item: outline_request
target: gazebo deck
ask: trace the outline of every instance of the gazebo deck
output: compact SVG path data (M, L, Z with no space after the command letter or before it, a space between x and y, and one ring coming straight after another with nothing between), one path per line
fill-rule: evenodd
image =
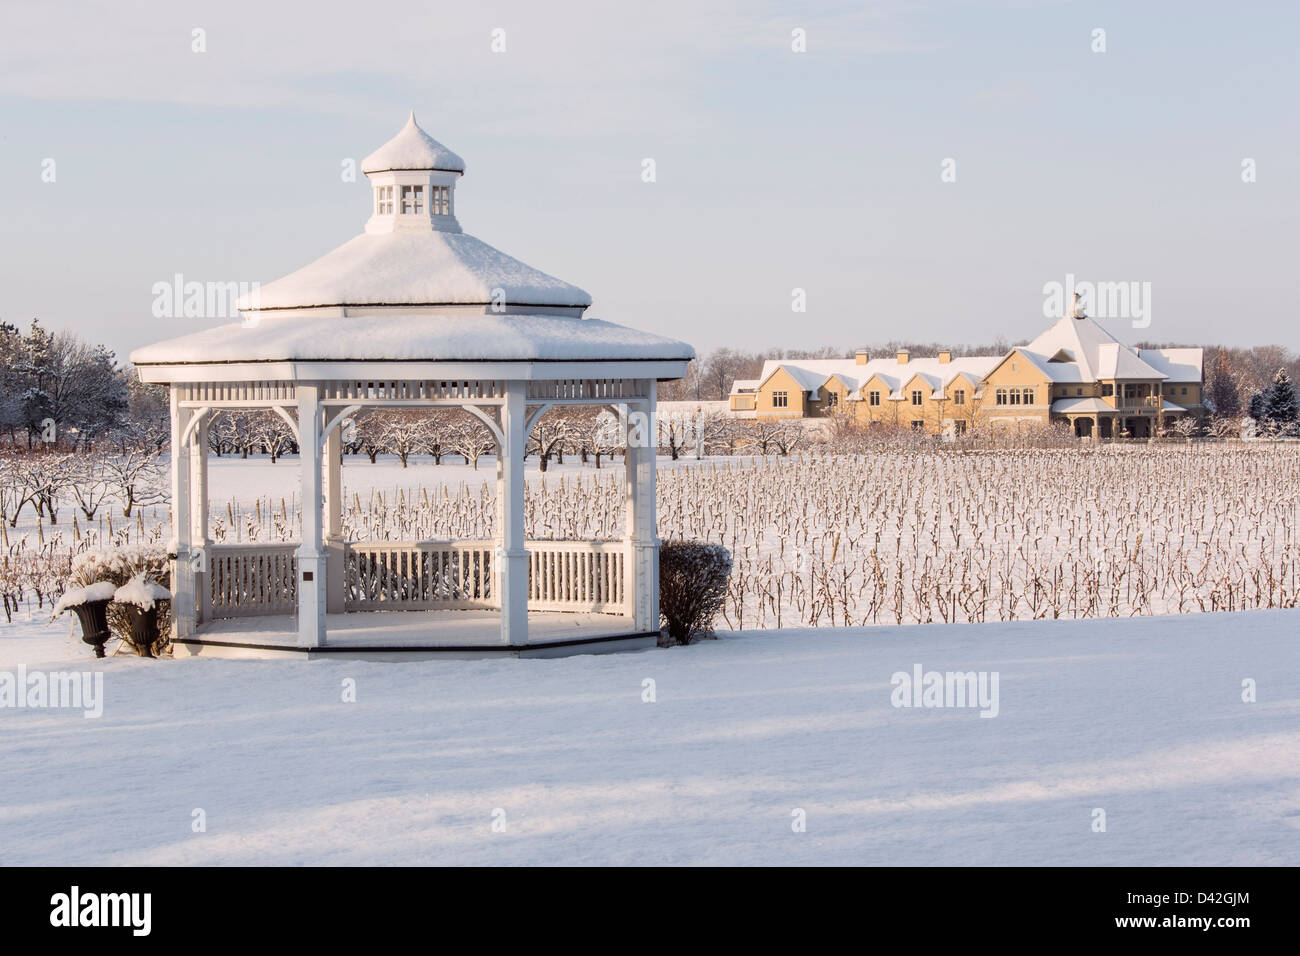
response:
M528 613L528 644L510 647L501 642L500 613L488 610L436 610L418 611L360 612L326 615L326 638L323 647L299 647L297 618L290 614L242 617L213 621L200 626L192 638L174 642L175 655L223 658L316 658L367 660L469 659L489 657L556 657L654 648L659 634L637 630L631 618L611 614L532 611Z

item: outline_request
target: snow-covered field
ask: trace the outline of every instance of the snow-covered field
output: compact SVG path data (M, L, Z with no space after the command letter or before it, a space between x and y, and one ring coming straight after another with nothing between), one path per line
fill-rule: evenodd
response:
M0 669L76 667L104 673L104 713L96 720L70 710L0 709L0 864L654 863L855 864L1300 864L1300 611L1267 611L1124 619L746 632L685 648L556 660L409 663L92 660L63 624L19 623L0 629ZM894 708L890 678L919 664L926 670L998 672L999 714L984 720L977 709ZM1258 682L1258 703L1241 701L1245 679ZM1106 832L1093 832L1095 809L1106 811ZM806 813L806 833L791 828L797 809ZM355 681L355 703L342 701L346 680ZM206 832L193 832L194 811L203 810ZM646 680L654 680L655 702L642 701Z
M726 545L735 561L722 618L733 629L1108 617L1300 607L1300 446L1237 442L996 450L883 448L869 454L805 454L661 462L658 501L659 534L669 540L705 540ZM413 458L408 469L391 459L374 464L354 456L344 465L343 531L349 540L487 539L495 532L494 462L485 456L479 467ZM69 574L72 555L107 544L161 544L168 538L166 505L153 505L127 519L105 507L94 519L73 523L66 507L59 525L38 525L32 508L2 537L8 546L0 564L0 593L57 595ZM524 517L530 539L605 540L621 538L627 521L621 463L582 464L572 455L542 475L535 456L529 463ZM292 541L298 539L297 461L222 459L211 462L210 535L216 543Z

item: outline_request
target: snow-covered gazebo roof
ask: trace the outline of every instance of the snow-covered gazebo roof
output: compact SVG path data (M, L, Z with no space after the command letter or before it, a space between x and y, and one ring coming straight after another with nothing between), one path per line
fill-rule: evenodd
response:
M178 381L165 369L176 366L307 361L493 362L668 362L672 367L624 369L619 373L661 378L681 375L694 350L683 342L583 316L592 299L584 290L532 267L463 232L456 217L454 187L466 168L463 159L422 131L412 114L401 131L362 162L373 191L372 212L362 233L292 274L260 287L237 303L244 320L153 344L133 351L131 357L146 381ZM180 378L194 381L192 370Z

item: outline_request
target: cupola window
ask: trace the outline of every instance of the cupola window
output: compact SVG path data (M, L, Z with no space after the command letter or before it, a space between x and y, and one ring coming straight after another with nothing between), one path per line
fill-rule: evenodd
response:
M420 185L403 185L401 189L401 214L418 214L424 211L424 187Z
M376 194L376 214L381 215L391 215L393 212L393 186L388 185L386 186L377 186L375 190Z
M435 215L451 215L451 186L431 186L430 207L431 213Z

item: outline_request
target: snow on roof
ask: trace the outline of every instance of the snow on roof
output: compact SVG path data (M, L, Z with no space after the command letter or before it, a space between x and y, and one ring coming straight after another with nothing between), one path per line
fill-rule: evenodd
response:
M1177 411L1184 412L1188 410L1185 407L1164 399L1162 409L1164 411Z
M1050 411L1055 414L1060 413L1085 413L1108 412L1112 413L1116 411L1114 407L1095 397L1077 398L1059 399L1052 402Z
M465 163L459 156L432 138L419 127L412 110L406 124L399 133L364 159L360 168L364 174L393 170L440 170L461 173L465 172Z
M1161 373L1147 364L1137 352L1122 343L1091 317L1077 318L1068 316L1060 319L1027 345L1019 348L1052 382L1071 382L1094 381L1100 378L1139 378L1158 379L1163 377ZM1074 361L1052 361L1063 351L1073 357Z
M900 365L894 356L858 364L856 358L808 360L769 360L764 363L760 383L765 382L779 368L783 368L807 391L817 391L833 376L838 376L856 395L875 376L887 385L893 398L901 398L901 389L919 373L932 390L939 391L956 378L963 375L977 383L1000 362L1001 356L968 356L941 363L937 357L914 358Z
M1203 348L1164 348L1162 349L1140 349L1139 354L1146 363L1161 373L1171 382L1201 382L1203 373Z
M230 362L341 360L376 361L433 361L690 360L695 351L683 342L599 320L565 316L496 314L466 315L406 312L386 315L297 317L264 315L253 325L229 324L143 347L131 353L131 361L138 365L200 364Z
M761 383L761 379L734 379L731 393L755 391Z
M465 233L431 231L425 232L364 233L290 275L264 285L236 305L240 311L326 306L492 304L495 289L500 289L507 305L558 306L584 308L592 303L588 292L531 267Z

